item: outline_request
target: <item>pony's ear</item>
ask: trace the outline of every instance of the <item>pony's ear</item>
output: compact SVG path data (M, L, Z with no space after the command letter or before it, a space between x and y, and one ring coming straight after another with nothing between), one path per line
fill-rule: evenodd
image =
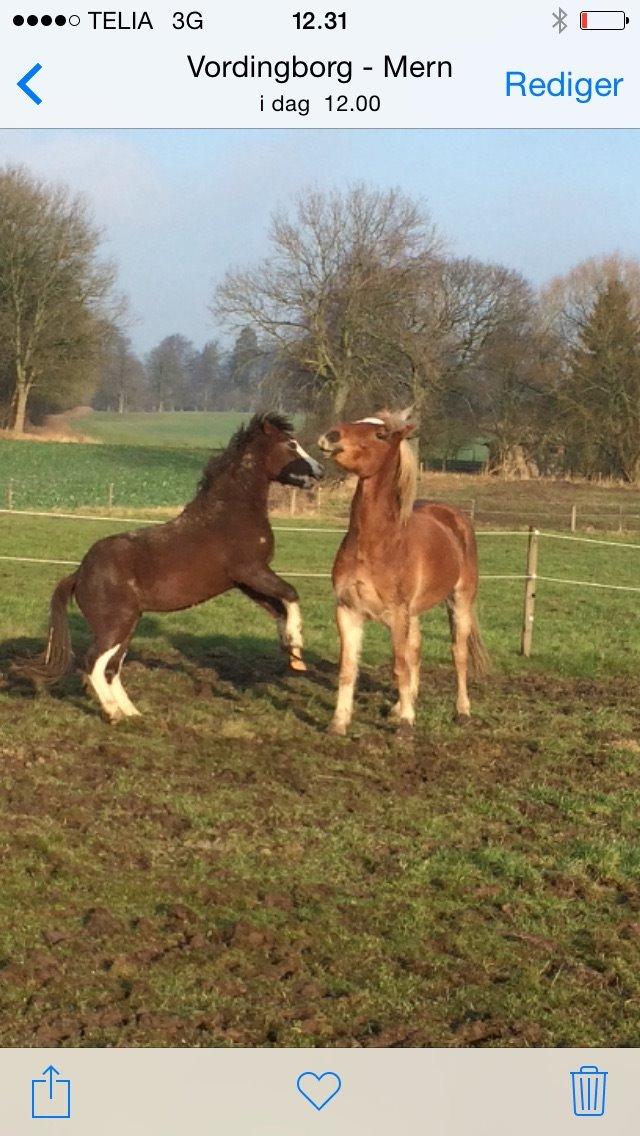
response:
M261 425L263 433L269 436L275 435L279 432L277 428L269 418L266 414L262 419Z
M397 412L395 416L396 421L400 424L398 431L402 436L403 439L411 437L417 428L417 424L410 421L414 411L414 406L410 405L404 409Z

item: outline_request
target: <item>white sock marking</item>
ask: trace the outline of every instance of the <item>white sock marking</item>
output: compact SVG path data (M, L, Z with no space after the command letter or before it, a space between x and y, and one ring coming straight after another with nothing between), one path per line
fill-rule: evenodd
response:
M140 712L131 701L123 686L121 678L121 670L124 659L123 655L118 672L114 677L111 683L111 688L114 696L118 704L124 715L128 717L141 716Z
M118 644L98 657L89 676L90 681L106 714L111 718L118 717L121 709L110 684L106 682L105 674L106 668L111 660L120 648L121 644Z

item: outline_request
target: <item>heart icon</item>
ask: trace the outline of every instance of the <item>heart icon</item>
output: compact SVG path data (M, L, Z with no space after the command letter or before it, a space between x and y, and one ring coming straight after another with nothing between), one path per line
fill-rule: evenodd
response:
M321 1111L340 1091L342 1086L341 1078L334 1072L326 1072L319 1074L307 1071L299 1076L296 1083L298 1091L317 1111Z

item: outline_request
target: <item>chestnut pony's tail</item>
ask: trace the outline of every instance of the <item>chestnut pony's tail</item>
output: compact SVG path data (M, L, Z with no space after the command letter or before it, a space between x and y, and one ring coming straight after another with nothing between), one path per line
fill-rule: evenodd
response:
M35 658L21 661L15 664L13 669L22 676L36 683L54 684L70 671L73 660L73 656L67 611L67 607L75 588L77 573L73 573L59 582L53 593L50 604L50 616L48 640L44 652Z
M476 614L474 610L472 628L468 641L470 669L473 676L479 679L483 678L491 671L491 663L489 654L483 643L480 632Z

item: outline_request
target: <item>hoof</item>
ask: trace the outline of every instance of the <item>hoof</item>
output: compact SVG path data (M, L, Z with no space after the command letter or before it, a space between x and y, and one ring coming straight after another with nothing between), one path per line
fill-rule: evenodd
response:
M471 721L471 714L463 714L457 711L454 715L454 723L459 726L464 727L470 725Z
M307 671L307 667L303 660L291 656L289 663L290 669L298 673L302 673Z
M414 723L406 719L400 719L397 726L397 736L400 738L411 739L414 735Z
M400 704L401 703L397 702L390 707L387 714L388 718L394 720L398 720L400 717Z
M333 736L346 736L347 732L347 726L340 723L332 721L326 729L326 734Z
M110 714L104 713L104 719L108 725L113 726L126 719L124 714L121 710L117 710L119 711Z

